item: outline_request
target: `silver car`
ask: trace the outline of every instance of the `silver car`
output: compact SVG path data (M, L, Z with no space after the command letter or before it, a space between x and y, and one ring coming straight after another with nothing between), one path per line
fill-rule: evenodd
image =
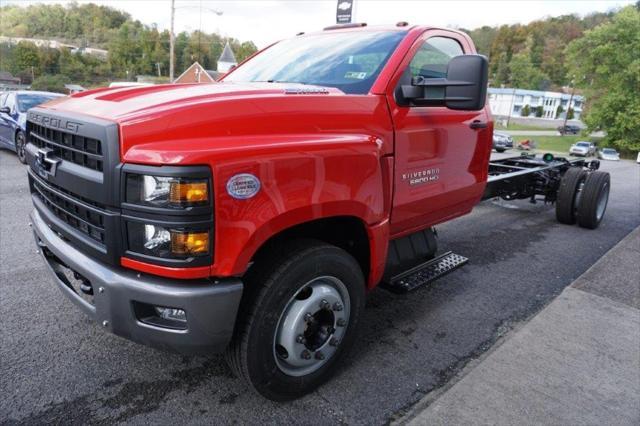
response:
M597 155L598 158L603 160L618 161L620 160L620 156L618 152L614 149L610 148L604 148L600 150L598 150Z
M571 155L582 156L587 157L595 154L596 150L595 146L593 143L586 141L578 141L570 147L569 154Z
M502 132L498 131L494 131L493 136L493 149L500 153L505 151L505 150L513 148L514 144L513 139L509 134Z

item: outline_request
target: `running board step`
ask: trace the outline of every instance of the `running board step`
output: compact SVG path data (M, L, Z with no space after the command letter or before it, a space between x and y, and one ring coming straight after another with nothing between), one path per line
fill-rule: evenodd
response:
M437 257L417 266L392 277L389 282L381 283L382 287L394 293L406 293L422 286L430 283L442 277L464 265L468 262L468 258L449 251Z

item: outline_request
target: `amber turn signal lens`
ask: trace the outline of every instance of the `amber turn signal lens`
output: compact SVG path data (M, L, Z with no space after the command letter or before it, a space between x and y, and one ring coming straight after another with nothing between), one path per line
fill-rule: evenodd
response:
M198 254L208 253L209 249L209 232L187 233L171 232L171 249L172 253L181 255Z
M208 201L208 190L206 181L200 182L184 182L176 181L170 183L170 191L169 202L177 204L184 203L199 203Z

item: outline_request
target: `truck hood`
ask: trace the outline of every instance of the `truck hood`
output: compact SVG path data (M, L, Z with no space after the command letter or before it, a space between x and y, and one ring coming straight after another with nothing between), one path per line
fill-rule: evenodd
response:
M42 107L47 110L82 114L104 119L115 121L120 123L149 115L161 110L165 111L195 104L217 102L226 100L253 99L264 97L283 97L298 96L308 94L334 96L345 95L340 90L333 88L292 83L270 83L266 82L244 83L221 82L219 83L169 84L141 87L100 88L53 100Z

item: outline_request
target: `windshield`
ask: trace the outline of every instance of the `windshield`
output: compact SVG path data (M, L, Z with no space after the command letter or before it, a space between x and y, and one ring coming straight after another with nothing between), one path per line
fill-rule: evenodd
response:
M585 142L578 142L576 145L579 147L584 147L588 148L590 145L589 143Z
M56 97L58 97L54 95L17 95L17 102L19 111L25 112L29 109L39 105Z
M303 36L282 41L267 49L235 70L222 81L241 82L288 82L333 87L337 88L348 94L366 94L395 48L406 33L394 31L361 32L331 32L315 35Z
M608 154L616 154L617 152L613 149L603 149L603 153Z

